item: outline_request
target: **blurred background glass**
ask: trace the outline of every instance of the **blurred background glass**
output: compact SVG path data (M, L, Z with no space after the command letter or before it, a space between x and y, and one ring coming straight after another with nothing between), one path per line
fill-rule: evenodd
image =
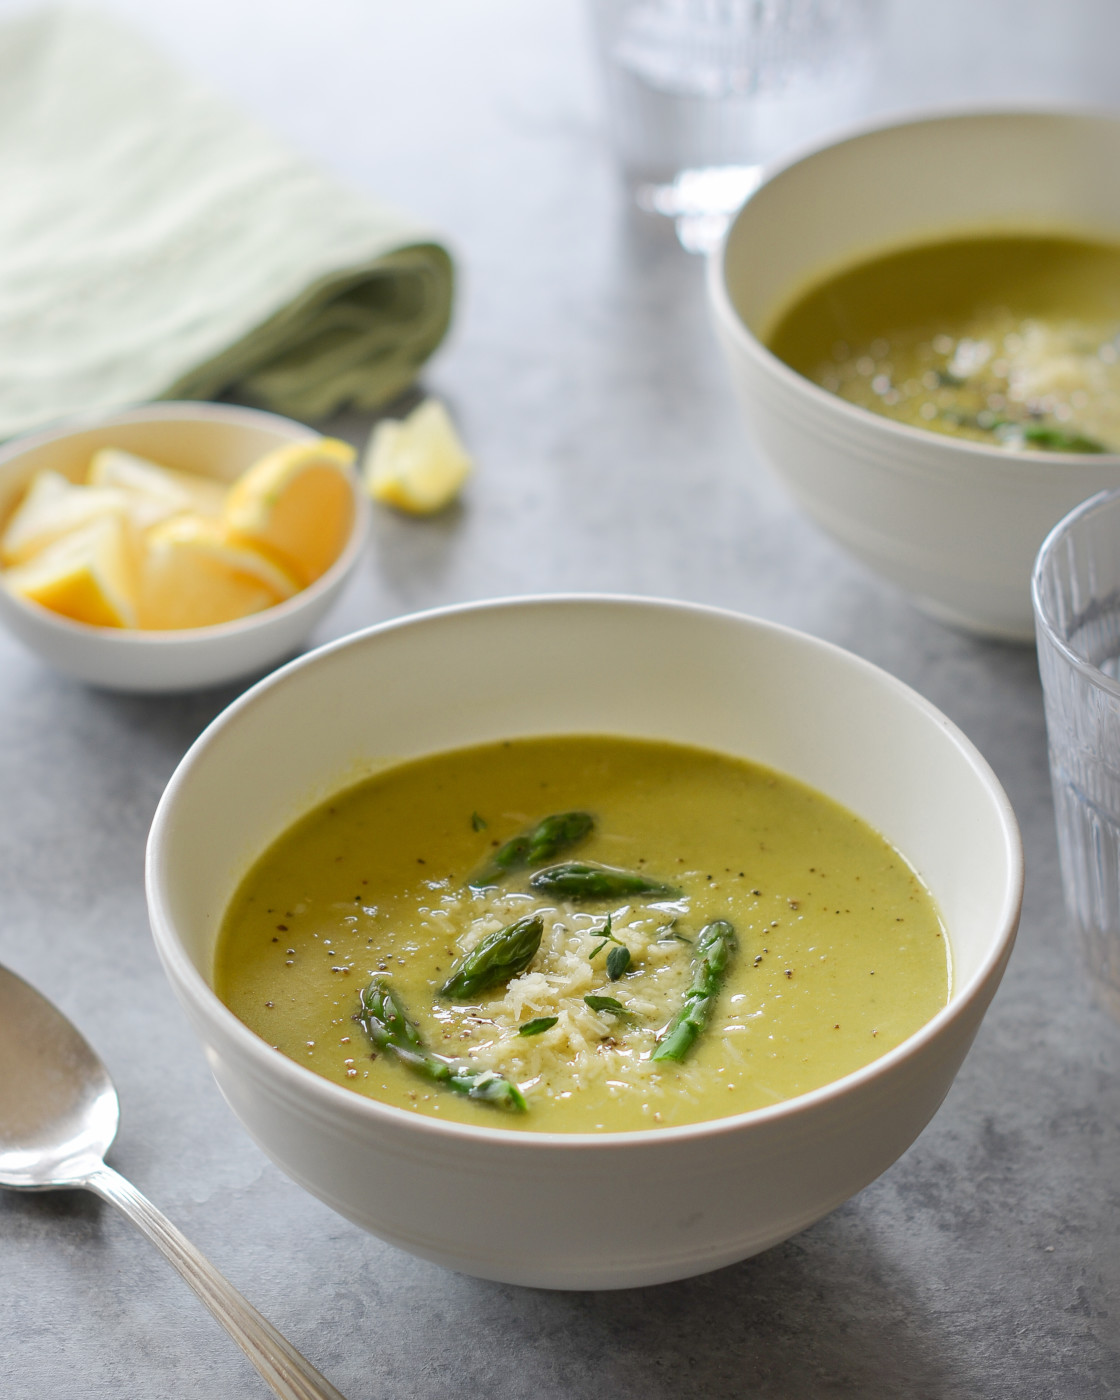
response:
M591 0L594 30L605 87L610 140L628 185L640 209L674 218L681 243L691 251L704 251L719 240L730 214L757 183L762 162L854 117L865 104L881 48L883 0Z

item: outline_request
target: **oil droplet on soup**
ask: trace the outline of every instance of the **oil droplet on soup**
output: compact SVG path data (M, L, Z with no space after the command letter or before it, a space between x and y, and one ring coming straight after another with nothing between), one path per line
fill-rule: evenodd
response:
M250 869L226 913L216 951L214 987L236 1015L279 1051L336 1083L389 1104L441 1118L532 1131L619 1131L689 1123L759 1108L814 1089L861 1067L900 1043L946 1004L951 950L934 901L906 860L862 820L801 783L752 763L689 747L603 735L519 740L444 753L390 768L335 796L288 830ZM590 812L594 827L558 859L642 875L655 890L578 899L532 885L532 863L471 886L504 847L554 813ZM408 1068L391 1049L378 1049L357 1019L362 991L376 981L400 1000L428 1052L476 1071L491 1070L523 1092L527 1111L514 1113L465 1096ZM704 1028L680 1063L651 1057L695 977L700 932L718 920L733 925L736 945ZM485 989L448 996L439 993L470 951L496 930L539 915L541 944L524 970Z

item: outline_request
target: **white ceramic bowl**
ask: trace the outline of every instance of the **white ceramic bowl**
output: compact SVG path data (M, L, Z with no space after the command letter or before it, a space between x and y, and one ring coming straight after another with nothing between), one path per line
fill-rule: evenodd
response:
M58 615L0 587L0 620L26 645L56 669L87 683L122 691L165 692L195 689L257 673L293 654L336 599L359 557L368 531L369 507L354 477L354 520L350 538L338 559L318 580L281 604L233 622L202 628L161 632L92 627ZM0 448L0 523L5 519L35 472L48 467L77 480L83 476L93 452L109 445L144 456L166 466L231 481L260 456L287 443L313 440L320 435L304 425L276 415L235 406L198 402L161 402L65 423L48 431L14 440Z
M908 122L855 135L776 170L746 202L709 267L709 290L714 319L748 425L761 453L816 523L876 572L903 588L920 607L943 620L990 636L1033 641L1030 579L1034 556L1049 529L1082 499L1105 487L1120 486L1120 457L1008 451L895 424L819 388L777 359L761 342L777 312L807 282L865 257L907 244L968 232L1019 231L1073 233L1120 243L1120 120L1106 116L1029 112L950 115Z
M927 702L886 673L831 645L775 625L716 610L646 600L559 597L498 602L435 612L372 628L297 660L247 692L212 724L183 759L158 806L146 856L149 911L158 952L228 1103L257 1143L296 1181L356 1223L405 1249L454 1269L519 1284L567 1288L628 1287L690 1276L747 1257L806 1227L874 1179L913 1142L947 1092L1004 970L1017 925L1022 883L1021 851L1014 815L994 775L971 744ZM228 1011L210 988L214 946L223 911L250 864L289 824L317 802L385 763L507 736L616 732L714 748L792 773L866 818L910 858L939 902L950 934L955 972L950 1004L915 1035L868 1067L802 1097L747 1114L690 1126L622 1133L540 1134L438 1121L360 1097L275 1052ZM585 685L552 683L565 672L593 679Z

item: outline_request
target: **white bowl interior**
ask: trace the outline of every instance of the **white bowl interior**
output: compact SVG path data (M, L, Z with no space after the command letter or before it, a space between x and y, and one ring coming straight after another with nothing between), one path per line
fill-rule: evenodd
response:
M791 774L841 802L881 831L913 863L941 906L953 945L955 997L963 995L990 964L1014 903L1017 853L1014 820L995 779L977 753L945 719L899 682L842 651L779 627L681 605L578 600L554 600L451 611L380 628L324 650L248 695L206 735L170 785L161 818L157 886L167 920L200 978L209 983L221 914L251 862L294 820L335 791L384 765L426 753L525 734L608 733L673 740L747 757Z
M910 243L971 232L1018 231L1073 233L1113 241L1120 235L1120 181L1102 177L1120 164L1120 121L1089 115L1020 112L965 115L907 123L869 132L810 155L766 182L748 202L728 237L724 271L731 300L746 326L759 337L768 331L775 312L808 283L863 258Z
M82 479L93 454L103 447L114 447L140 455L171 468L200 474L231 482L258 458L285 442L313 440L318 434L303 425L271 415L228 405L157 404L112 415L84 427L67 427L13 441L0 450L0 528L32 475L39 470L56 470L74 481Z

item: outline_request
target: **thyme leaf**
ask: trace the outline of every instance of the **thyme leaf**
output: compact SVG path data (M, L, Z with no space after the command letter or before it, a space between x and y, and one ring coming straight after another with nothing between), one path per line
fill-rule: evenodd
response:
M612 928L612 916L608 913L603 927L597 933L601 940L589 955L589 960L593 961L600 951L605 947L608 942L623 946L618 938L613 935Z
M554 1015L536 1018L525 1023L519 1028L519 1035L528 1037L538 1035L552 1028L558 1021L559 1017Z
M632 1014L623 1004L613 997L589 994L582 998L591 1010L598 1012L608 1012L619 1015L628 1016Z
M617 981L623 976L630 964L631 956L629 949L624 945L620 944L609 951L606 964L608 976L612 981Z

